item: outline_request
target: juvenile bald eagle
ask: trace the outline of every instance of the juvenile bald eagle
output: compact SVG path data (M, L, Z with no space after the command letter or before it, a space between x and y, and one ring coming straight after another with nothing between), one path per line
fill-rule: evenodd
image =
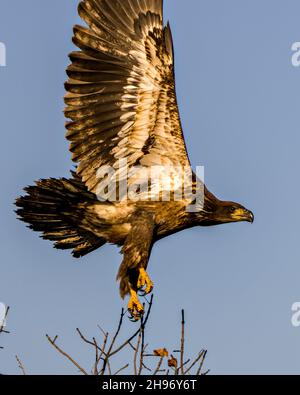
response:
M146 272L152 246L156 241L169 235L194 226L207 226L242 221L253 222L253 214L238 203L218 200L193 174L189 185L196 194L199 187L203 190L202 203L196 211L187 209L194 203L194 195L175 200L175 191L182 187L183 179L176 169L191 168L187 153L178 110L175 91L173 42L169 24L163 25L163 0L82 0L79 5L79 14L88 27L75 26L73 41L80 51L70 53L71 64L67 70L69 79L66 83L65 114L70 121L66 124L67 138L71 143L70 150L78 166L70 178L39 180L35 185L24 189L28 193L16 201L18 217L29 224L31 229L42 232L42 237L55 242L55 247L59 249L72 249L74 257L82 257L109 242L121 246L124 257L118 275L121 296L130 295L128 308L134 318L138 318L144 311L138 297L138 290L148 294L154 286ZM172 175L155 178L156 189L147 198L140 185L150 188L148 177L152 168L172 168ZM120 192L120 184L125 178L129 187L139 184L135 194L140 199L124 199ZM168 200L161 198L166 191L170 192ZM99 199L104 193L107 199ZM112 183L115 187L108 192ZM115 172L107 172L108 167Z

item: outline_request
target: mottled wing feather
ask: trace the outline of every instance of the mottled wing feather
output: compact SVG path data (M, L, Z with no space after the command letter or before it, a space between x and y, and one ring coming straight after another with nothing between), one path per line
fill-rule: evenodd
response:
M127 171L134 166L141 165L148 168L152 166L189 166L176 100L174 77L174 62L172 38L170 27L163 27L162 0L83 0L79 5L79 14L89 27L75 26L73 42L81 50L70 55L72 63L67 70L69 79L66 85L67 93L65 97L66 108L65 114L71 121L67 123L67 137L71 142L70 150L73 154L73 160L78 163L77 173L91 192L96 193L100 182L99 169L108 166L118 169L119 177L126 177Z

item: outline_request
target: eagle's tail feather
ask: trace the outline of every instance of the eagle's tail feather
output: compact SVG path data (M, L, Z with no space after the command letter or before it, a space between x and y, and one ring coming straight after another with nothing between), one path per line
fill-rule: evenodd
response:
M18 208L17 212L19 219L29 224L29 228L35 231L42 232L42 238L53 241L56 249L73 249L73 256L77 258L81 257L99 248L104 245L106 241L83 229L78 226L82 219L82 212L79 206L79 203L93 199L93 195L88 192L83 183L78 179L75 178L71 179L49 179L37 181L35 186L30 186L24 189L28 193L16 200L16 205Z

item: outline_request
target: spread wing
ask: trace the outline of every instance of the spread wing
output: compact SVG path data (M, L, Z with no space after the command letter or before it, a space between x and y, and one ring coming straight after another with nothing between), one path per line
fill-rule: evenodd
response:
M70 53L72 63L67 70L69 79L66 85L67 93L65 97L66 108L65 114L71 121L67 123L67 137L71 142L70 150L73 154L73 160L78 163L77 172L90 191L96 193L103 176L99 170L110 165L120 176L139 164L144 170L154 166L178 166L190 168L180 121L175 91L173 46L170 26L163 27L162 0L82 0L79 5L79 14L89 27L75 26L73 41L81 51ZM141 171L139 177L145 177L145 172Z

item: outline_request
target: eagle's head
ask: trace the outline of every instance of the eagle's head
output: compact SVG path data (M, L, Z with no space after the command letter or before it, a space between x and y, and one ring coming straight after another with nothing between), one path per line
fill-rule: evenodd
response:
M254 223L254 214L249 210L244 207L238 203L226 201L221 201L217 199L213 200L206 200L206 203L204 207L204 211L200 214L198 219L201 225L205 226L216 225L238 222L247 222Z
M229 202L220 202L213 213L213 219L218 223L223 224L221 223L242 222L247 222L254 223L254 214L249 210L237 203L233 202Z

